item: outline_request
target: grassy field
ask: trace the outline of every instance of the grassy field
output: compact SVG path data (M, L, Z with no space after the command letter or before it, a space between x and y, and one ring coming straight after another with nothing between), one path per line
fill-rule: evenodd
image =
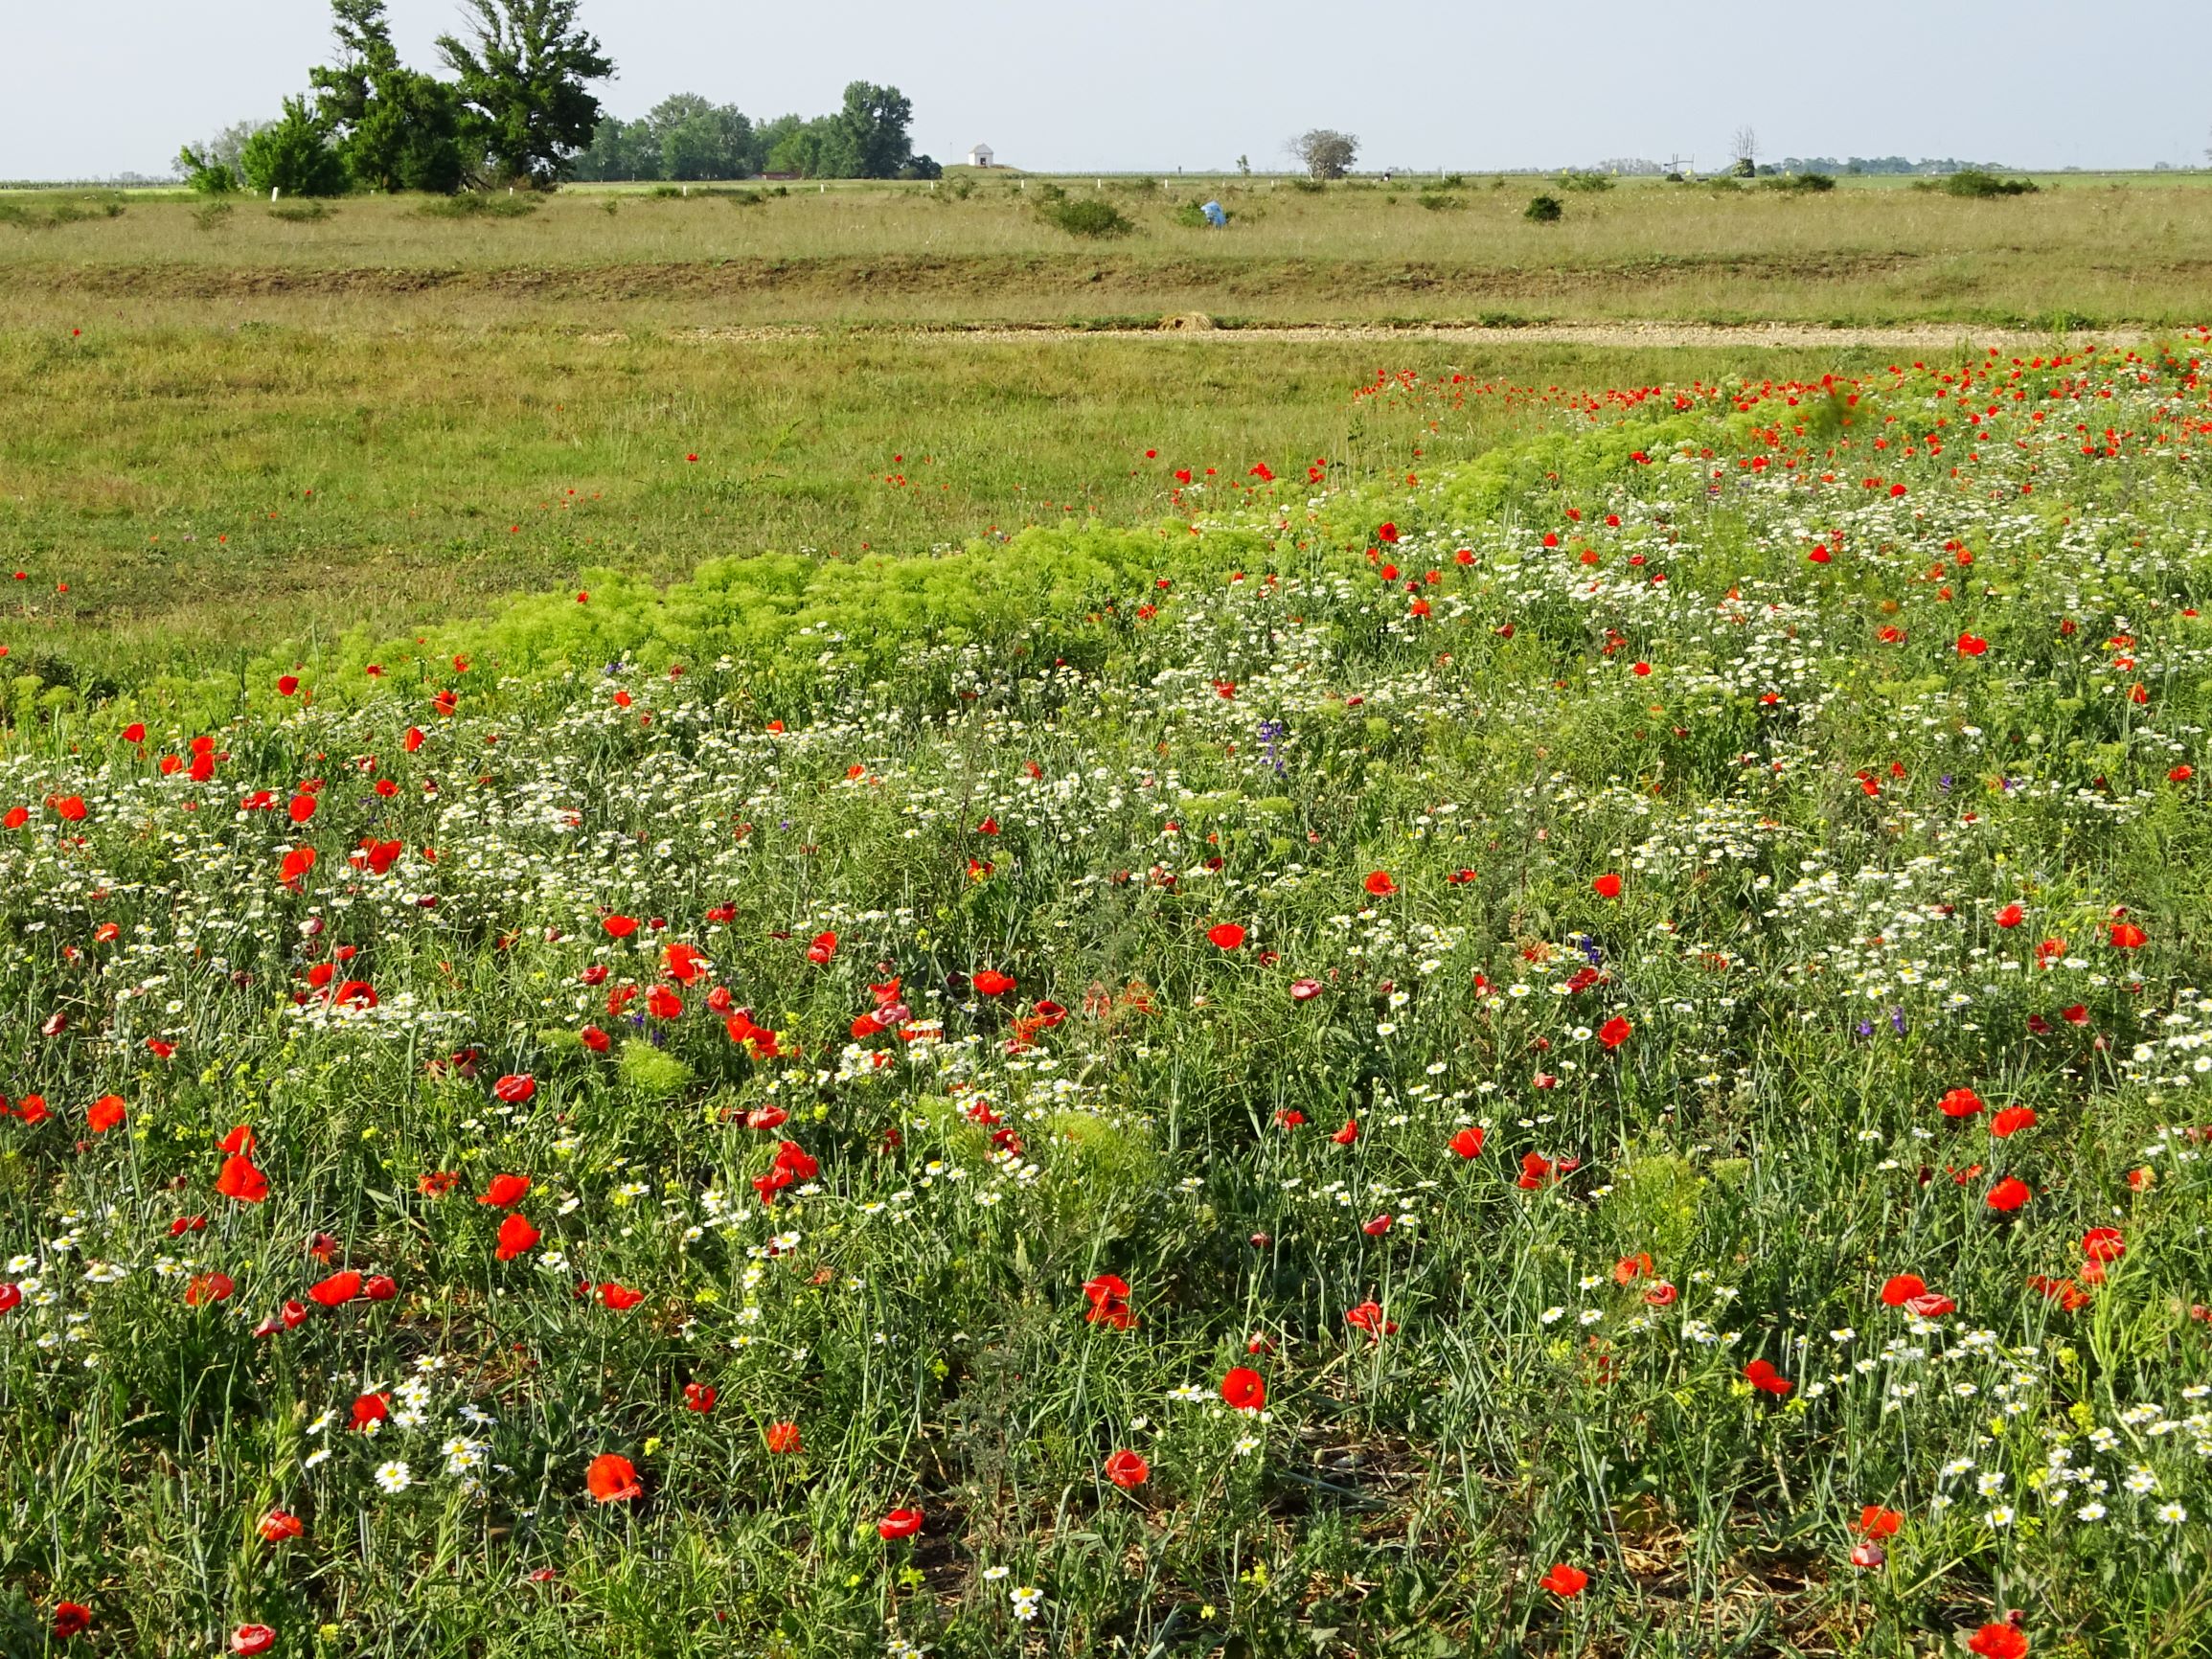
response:
M1254 476L1164 525L1053 524L932 557L719 559L665 591L610 577L382 643L360 637L103 702L12 678L0 767L0 991L13 1010L0 1174L0 1644L7 1651L406 1659L1085 1655L1305 1659L1501 1654L2186 1655L2212 1641L2212 1270L2201 1095L2212 1058L2204 733L2212 718L2205 343L2169 355L1937 362L1927 370L1626 397L1411 477Z
M650 333L596 342L566 330L376 331L348 320L239 329L145 327L106 318L77 338L58 330L0 334L0 398L19 416L0 431L0 563L18 571L10 642L105 677L258 651L275 632L308 643L365 621L381 628L482 610L495 599L610 563L666 580L711 557L760 552L910 553L1072 516L1124 524L1233 499L1256 461L1294 474L1321 459L1341 483L1463 460L1543 416L1552 389L1625 377L1645 384L1720 371L1816 373L1869 353L1610 352L1317 343L1283 347L1186 340L996 343L864 336L720 343ZM1394 378L1387 395L1359 396L1381 373Z
M2205 731L2212 725L2212 336L2200 330L2212 193L2178 176L1970 203L1873 183L1813 198L1639 184L1571 197L1562 226L1519 217L1534 182L1218 186L1239 222L1217 236L1173 222L1197 182L1098 181L1137 228L1077 244L1011 187L678 197L579 190L492 219L351 199L325 213L39 192L0 201L0 1652L357 1659L1450 1658L1454 1655L2184 1656L2212 1646L2212 1191L2201 1170L2212 1015ZM2000 346L1576 343L1245 328L1533 319L2013 326ZM2102 351L2058 338L2087 321L2141 332ZM1104 332L1197 310L1228 330Z
M121 216L67 218L66 198L2 197L19 222L0 225L0 322L46 328L118 307L146 320L310 318L364 307L381 322L496 328L620 307L624 327L755 322L1062 323L1199 310L1232 322L1662 318L1861 323L1927 319L2042 327L2053 321L2164 326L2198 322L2212 257L2212 175L2175 175L2171 183L2057 181L2037 196L1981 202L1892 188L1844 189L1814 197L1765 189L1630 183L1606 193L1567 193L1563 222L1534 225L1522 216L1537 180L1346 185L1310 195L1286 185L1067 180L1120 206L1137 225L1127 239L1083 242L1045 222L1037 210L1043 180L990 180L969 193L888 186L774 195L754 186L672 198L627 191L565 192L520 217L435 218L410 201L348 200L318 219L245 200L225 213L180 199L117 199ZM1234 217L1222 232L1176 225L1174 212L1217 194Z
M0 196L0 398L23 416L0 431L0 558L21 572L15 625L56 676L101 678L223 656L279 632L308 642L353 623L442 617L610 561L663 578L718 553L916 551L1076 513L1119 522L1174 511L1177 468L1220 493L1259 459L1282 468L1327 458L1344 483L1471 455L1525 421L1532 404L1497 393L1877 368L1895 353L1728 345L1678 352L1515 346L1508 329L1473 342L939 339L984 325L1151 326L1164 313L1204 312L1219 323L1621 319L2081 322L2193 319L2212 260L2212 192L2179 174L2155 181L2055 181L2043 195L1984 203L1870 185L1817 197L1636 182L1570 196L1567 222L1546 228L1519 216L1530 180L1294 190L1284 181L1207 182L1238 217L1220 234L1174 224L1195 182L1096 180L1138 223L1128 239L1083 244L1039 218L1033 179L664 196L624 190L563 192L511 217L438 217L411 200L347 200L329 208L47 192ZM1375 379L1411 373L1418 394L1362 398Z

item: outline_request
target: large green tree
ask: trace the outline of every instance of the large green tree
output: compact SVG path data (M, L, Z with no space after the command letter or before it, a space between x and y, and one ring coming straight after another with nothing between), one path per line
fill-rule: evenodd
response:
M831 176L896 178L913 159L910 130L912 103L898 88L857 80L846 86L842 110L831 119L838 129L835 159L844 170Z
M493 164L514 178L546 185L569 175L576 155L591 143L601 118L601 105L589 83L610 78L615 70L597 39L576 22L582 0L467 0L469 38L449 34L439 37L439 49L456 77L471 132Z
M351 179L362 188L450 193L460 187L467 170L462 142L463 109L459 94L453 86L403 66L392 41L383 0L332 0L333 31L339 48L335 63L310 71L318 117L329 126Z
M756 168L752 123L733 105L718 105L697 94L679 94L665 100L645 117L660 151L660 177L672 180L729 179L748 176Z

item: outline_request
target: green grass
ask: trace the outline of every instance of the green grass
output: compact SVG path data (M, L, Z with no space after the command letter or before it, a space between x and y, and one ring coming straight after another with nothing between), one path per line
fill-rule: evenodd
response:
M1255 461L1292 474L1324 458L1337 480L1394 475L1472 456L1541 411L1488 388L1650 382L1722 370L1814 372L1838 365L1836 354L1328 344L1268 345L1194 340L1008 343L866 336L736 341L638 332L415 330L386 335L341 323L217 329L108 322L83 333L0 334L0 397L21 417L0 431L0 563L30 578L14 586L11 641L112 678L225 659L279 635L307 643L365 622L384 630L479 612L506 594L570 581L584 566L614 565L665 580L708 558L759 552L909 554L1069 518L1123 523L1196 510L1240 489ZM1362 397L1379 371L1417 373L1419 387ZM1174 500L1178 468L1207 488Z

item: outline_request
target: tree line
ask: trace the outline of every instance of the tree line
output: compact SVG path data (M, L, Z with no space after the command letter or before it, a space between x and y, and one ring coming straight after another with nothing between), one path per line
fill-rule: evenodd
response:
M943 167L927 155L915 152L910 139L911 102L898 88L857 81L847 86L840 110L810 120L794 114L756 123L732 104L718 104L698 94L673 95L635 121L603 117L587 148L576 158L574 177L591 181L644 180L679 181L741 178L766 172L809 178L938 178Z
M464 0L465 29L435 42L447 79L401 63L382 0L332 0L334 61L309 70L308 92L285 100L277 121L235 127L207 144L183 147L177 164L194 188L213 194L246 189L317 197L355 190L450 193L474 186L551 187L566 179L741 177L768 170L813 177L937 177L940 168L911 148L911 103L897 88L854 81L839 111L809 122L793 115L756 125L737 110L693 94L671 98L637 123L608 118L592 87L613 77L614 64L578 17L582 0Z

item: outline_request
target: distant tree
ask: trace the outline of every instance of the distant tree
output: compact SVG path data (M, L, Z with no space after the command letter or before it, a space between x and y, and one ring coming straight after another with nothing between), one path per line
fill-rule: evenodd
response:
M581 0L466 0L470 39L443 34L437 45L458 80L460 96L467 110L467 130L490 159L511 176L545 186L568 175L575 155L592 142L603 112L589 83L610 78L615 70L595 37L576 24Z
M807 121L794 116L781 119L763 132L764 142L773 139L765 152L765 170L806 177L827 177L838 159L830 117Z
M1341 178L1348 173L1357 158L1358 142L1357 136L1330 129L1311 129L1289 141L1288 150L1315 180Z
M302 99L286 99L282 119L254 132L241 147L239 168L247 185L258 192L277 191L293 196L324 196L343 194L348 182L345 165L329 141L324 126Z
M901 180L914 181L933 181L943 178L944 167L924 152L913 155L900 170L897 176Z
M718 105L696 94L680 94L665 100L644 118L654 147L659 152L658 176L672 180L729 179L745 177L757 170L752 123L733 105Z
M1756 156L1759 148L1757 134L1751 125L1745 124L1738 128L1730 142L1730 151L1732 159L1731 172L1738 177L1752 177L1757 174Z
M218 195L234 193L239 188L239 177L229 163L216 159L206 148L197 148L188 144L180 149L176 165L191 189L199 193Z
M308 81L315 95L317 113L342 133L362 121L372 100L374 80L376 74L399 68L399 61L385 14L384 0L331 0L333 30L339 48L336 64L310 69Z
M599 182L662 178L661 148L648 121L626 122L608 115L600 121L589 147L574 158L571 176L582 180Z
M309 71L318 118L330 128L351 179L360 187L384 191L404 190L449 193L460 188L467 170L462 145L463 109L458 92L448 84L402 66L391 38L382 0L332 0L333 27L339 49L336 63Z
M833 119L839 130L834 159L844 170L831 176L896 178L913 158L910 131L912 103L897 87L855 80L845 87L843 108Z

